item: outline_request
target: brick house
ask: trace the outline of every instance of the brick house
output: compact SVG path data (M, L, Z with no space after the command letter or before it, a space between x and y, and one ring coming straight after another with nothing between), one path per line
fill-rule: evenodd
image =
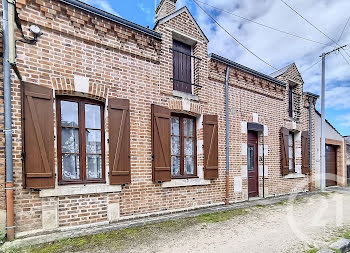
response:
M208 40L186 7L176 10L176 0L161 0L156 12L156 23L153 31L75 0L17 0L17 8L23 29L34 23L44 31L35 45L17 42L17 66L23 78L23 84L13 74L12 95L15 233L17 238L38 234L98 225L155 214L186 210L247 200L251 198L273 196L310 190L314 180L310 175L315 167L315 154L310 163L309 132L309 117L312 121L311 128L315 132L315 103L318 96L303 92L303 80L294 63L270 75L265 75L217 55L207 53ZM226 145L225 84L228 80L229 162L226 166ZM0 191L4 194L4 149L0 149ZM6 211L4 195L0 194L0 224L5 223ZM0 113L3 126L3 106L1 101ZM3 133L0 133L1 148L4 144ZM226 167L230 172L226 181ZM315 153L315 144L310 153ZM311 118L308 112L311 105Z

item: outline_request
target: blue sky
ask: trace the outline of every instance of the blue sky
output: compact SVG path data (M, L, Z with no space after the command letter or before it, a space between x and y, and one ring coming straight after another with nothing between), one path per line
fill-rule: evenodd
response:
M278 69L295 62L301 72L320 60L319 55L333 49L334 43L299 17L279 0L200 0L202 6L223 26L246 46L255 53ZM345 59L339 54L332 54L327 59L326 70L327 91L326 95L327 103L326 118L344 135L350 135L350 57L343 52ZM350 44L350 21L342 34L342 31L349 17L350 1L346 0L331 1L327 0L285 0L317 27L329 36L340 44ZM216 25L194 4L193 0L177 0L177 8L187 6L209 39L209 52L217 53L237 62L267 74L276 71L258 60L235 42ZM118 0L83 0L85 2L120 16L135 23L153 28L155 4L155 0L130 0L126 1ZM305 83L304 90L320 94L321 74L321 62L302 74ZM248 18L266 25L316 41L322 44L311 42L273 31L234 16L228 12ZM350 46L346 52L350 55ZM319 102L316 108L320 109ZM210 5L220 9L215 9Z

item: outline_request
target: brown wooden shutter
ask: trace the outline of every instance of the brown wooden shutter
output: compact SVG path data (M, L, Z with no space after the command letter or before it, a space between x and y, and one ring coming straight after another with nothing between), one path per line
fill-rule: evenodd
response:
M302 173L305 174L309 173L310 171L310 156L309 139L309 132L307 131L303 131L301 136L302 152Z
M113 98L109 98L109 107L108 111L109 117L109 168L110 184L114 185L131 183L130 158L130 119L129 100L123 99Z
M218 115L203 115L203 124L204 140L203 145L204 143L204 179L214 179L218 178Z
M24 135L24 158L25 180L25 187L30 188L38 189L55 188L54 158L54 133L53 110L53 91L49 88L33 84L25 83L24 86L24 104L23 113Z
M281 128L281 135L280 139L281 143L281 171L283 176L288 175L289 173L289 144L288 146L289 138L289 130L286 128Z
M170 109L156 105L152 105L152 148L153 152L152 156L153 164L153 181L158 182L171 181L171 146L170 142L171 130L171 123Z

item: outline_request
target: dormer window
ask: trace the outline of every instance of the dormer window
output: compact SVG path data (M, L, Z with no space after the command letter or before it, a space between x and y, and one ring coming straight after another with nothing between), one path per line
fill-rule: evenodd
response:
M192 48L191 46L177 40L173 40L173 89L179 91L192 94Z

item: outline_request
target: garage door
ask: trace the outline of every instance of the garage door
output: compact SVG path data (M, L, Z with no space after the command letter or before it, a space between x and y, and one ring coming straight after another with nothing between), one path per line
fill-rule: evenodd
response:
M336 146L330 145L326 145L326 171L327 175L326 182L326 186L336 186L337 184L337 171Z

